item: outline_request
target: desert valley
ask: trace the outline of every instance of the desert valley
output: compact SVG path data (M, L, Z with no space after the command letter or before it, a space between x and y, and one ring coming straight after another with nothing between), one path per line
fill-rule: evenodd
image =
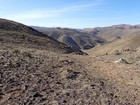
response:
M107 27L102 27L79 29L75 29L56 27L50 28L38 26L27 26L17 22L9 20L4 19L0 19L0 105L140 105L140 25L126 25L128 24L115 25Z

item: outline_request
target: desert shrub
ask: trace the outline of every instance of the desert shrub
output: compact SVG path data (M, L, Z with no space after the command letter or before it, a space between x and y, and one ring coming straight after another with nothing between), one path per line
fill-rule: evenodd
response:
M114 53L116 55L121 55L122 54L119 50L115 50Z
M19 54L20 52L20 50L16 49L15 50L14 48L13 53Z
M21 54L25 57L27 57L32 58L32 54L29 52L24 52Z

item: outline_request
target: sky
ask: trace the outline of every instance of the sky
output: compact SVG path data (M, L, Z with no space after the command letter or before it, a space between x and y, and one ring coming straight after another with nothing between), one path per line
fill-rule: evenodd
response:
M132 24L132 25L136 24L140 24L140 12L139 14L140 8L140 0L0 0L0 18L3 18L13 20L27 25L49 27L57 27L78 28L86 28L101 27L114 25L121 24Z

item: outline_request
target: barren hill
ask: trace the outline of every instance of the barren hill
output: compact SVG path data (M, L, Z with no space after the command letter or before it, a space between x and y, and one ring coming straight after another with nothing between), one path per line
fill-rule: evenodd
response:
M83 31L89 33L100 37L105 39L109 41L113 41L113 40L122 38L128 36L130 36L140 33L140 26L138 25L132 25L123 24L119 25L115 25L107 27L103 27L91 28L84 29Z
M108 55L97 56L93 57L92 55L80 55L69 52L74 52L74 50L61 43L60 43L41 33L31 28L15 22L5 20L1 19L0 40L0 105L139 105L140 103L140 78L139 74L140 62L140 50L134 51L128 50L123 54L118 55L118 53L114 56L108 54ZM127 45L131 47L132 43L137 43L136 49L139 45L139 34L137 36L123 40L128 41ZM133 58L134 62L129 62L124 59L118 61L118 57L122 58L125 54ZM124 44L122 40L120 40L120 47ZM113 61L115 57L115 62Z
M71 46L77 49L89 49L94 47L98 44L101 44L105 42L105 40L97 36L95 36L91 34L84 32L81 31L77 29L61 28L60 27L56 28L52 28L38 27L34 27L32 28L39 30L37 31L43 32L43 33L48 35L55 39L56 39L61 42Z
M127 50L134 51L138 50L140 46L140 32L139 34L126 37L122 38L122 39L111 42L101 46L96 47L92 49L91 49L88 51L87 52L92 54L95 55L111 54L113 53L120 52L120 53Z
M43 34L47 34L53 38L56 39L61 42L74 47L76 49L82 49L87 50L92 48L96 46L96 45L105 44L107 42L112 42L125 37L129 36L138 35L136 34L140 33L140 26L138 25L132 25L123 24L119 25L115 25L107 27L99 27L93 28L77 29L60 28L60 27L55 28L37 27L33 26L33 28L38 30L39 31L45 33Z
M56 52L65 53L78 52L82 52L77 50L75 50L70 47L68 47L68 46L57 41L50 37L39 32L32 28L16 22L8 20L2 19L0 19L0 43L3 44L9 45L11 46L15 46L19 45L23 47L32 48L43 49Z

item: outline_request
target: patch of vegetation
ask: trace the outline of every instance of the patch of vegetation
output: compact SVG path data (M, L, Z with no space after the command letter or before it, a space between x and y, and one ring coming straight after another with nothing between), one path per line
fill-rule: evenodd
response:
M16 49L15 50L14 48L13 53L18 54L20 54L20 50Z
M32 54L29 52L24 52L21 54L25 57L27 57L32 58Z

